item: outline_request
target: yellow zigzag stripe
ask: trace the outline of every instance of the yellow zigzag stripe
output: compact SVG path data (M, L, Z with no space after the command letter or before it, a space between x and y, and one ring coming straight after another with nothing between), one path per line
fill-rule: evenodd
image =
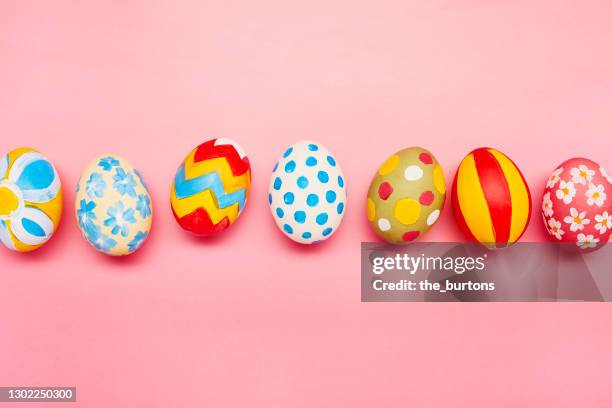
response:
M210 159L196 163L192 162L196 151L194 149L188 156L185 161L185 178L189 179L213 172L217 172L223 184L226 193L230 193L242 188L246 188L247 196L250 188L250 171L245 172L244 174L237 177L233 175L230 167L226 159L222 157L220 158Z
M191 213L197 208L202 207L207 211L213 223L216 224L220 222L223 218L228 217L232 224L238 216L239 212L238 211L239 204L237 203L223 209L218 208L216 200L210 190L205 191L192 196L177 200L177 199L173 190L171 200L172 206L177 216L180 218Z
M246 197L250 191L250 171L245 172L243 175L236 177L233 176L231 169L225 158L219 158L211 159L196 163L192 162L196 151L194 149L185 160L185 173L186 179L194 178L212 172L217 172L223 183L225 191L230 193L246 187ZM200 206L206 210L214 224L218 224L223 218L227 217L232 224L239 215L239 204L237 203L223 209L218 208L218 204L216 198L209 189L195 195L178 200L173 185L171 197L171 203L176 215L180 218L191 213Z

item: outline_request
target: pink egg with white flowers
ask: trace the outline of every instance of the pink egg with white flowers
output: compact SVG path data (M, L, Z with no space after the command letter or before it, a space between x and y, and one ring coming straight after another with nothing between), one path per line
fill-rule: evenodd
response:
M612 231L612 177L600 164L585 158L572 158L559 165L548 179L544 192L542 203L542 216L547 231L552 241L575 244L578 249L584 251L593 251L602 247L609 241Z

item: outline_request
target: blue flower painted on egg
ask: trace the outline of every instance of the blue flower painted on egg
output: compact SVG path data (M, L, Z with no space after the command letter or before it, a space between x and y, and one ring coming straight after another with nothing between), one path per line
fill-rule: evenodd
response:
M103 196L106 188L106 184L101 174L99 173L92 173L90 177L86 183L86 191L87 195L91 198L97 197L99 198Z
M104 157L99 160L98 165L99 166L105 171L109 171L114 167L119 166L120 162L116 159L113 157Z
M104 220L104 226L111 228L111 233L114 235L121 234L121 236L126 237L129 232L129 224L137 223L134 214L135 212L133 208L129 208L125 209L123 202L117 202L116 204L108 209L107 213L109 217Z
M91 201L86 201L85 199L81 199L80 202L79 207L77 210L77 217L79 225L84 231L88 234L96 228L95 221L98 218L94 212L96 206L95 202Z
M127 172L122 168L118 167L114 176L113 177L114 182L113 187L122 195L128 194L131 197L135 197L136 195L135 191L136 181L131 173Z
M98 250L103 252L107 252L111 250L116 246L117 242L113 239L103 234L98 229L90 234L89 233L87 237L90 243Z
M149 196L147 195L141 194L139 195L138 195L136 207L136 211L139 212L142 217L145 218L151 215L150 200Z
M130 252L133 252L139 248L146 239L148 236L148 232L140 231L138 231L132 240L128 243L128 247Z

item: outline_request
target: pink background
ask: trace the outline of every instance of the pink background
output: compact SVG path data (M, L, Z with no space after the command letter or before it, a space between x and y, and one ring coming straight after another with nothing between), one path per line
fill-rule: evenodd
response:
M99 2L0 0L0 152L24 145L38 148L56 164L65 186L65 217L54 239L38 252L24 256L0 248L0 385L76 385L80 405L89 407L300 406L611 406L612 304L360 304L359 242L374 239L364 218L364 198L374 169L392 152L412 144L430 148L444 167L449 184L460 160L471 148L486 145L501 149L519 164L531 187L537 212L545 178L563 159L584 155L611 169L612 55L612 3L608 1L513 1L407 0L113 1ZM304 138L317 140L334 152L343 168L349 187L348 211L341 228L328 243L312 248L297 247L277 231L266 205L270 168L287 145ZM139 253L125 259L112 259L93 251L80 236L73 215L73 190L80 172L94 156L110 151L126 157L144 174L154 201L155 217L151 238ZM191 148L211 136L236 138L250 154L255 181L247 209L237 224L219 239L199 240L180 231L169 210L169 188L177 166ZM430 240L462 240L449 210L426 238ZM544 240L544 229L536 211L524 240Z

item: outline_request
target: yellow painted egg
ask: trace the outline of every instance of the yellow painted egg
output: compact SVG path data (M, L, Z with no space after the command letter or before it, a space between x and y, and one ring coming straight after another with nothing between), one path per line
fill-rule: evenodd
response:
M490 148L478 148L469 153L462 161L457 171L453 186L452 202L456 221L468 239L473 242L478 242L488 248L501 248L509 246L518 241L525 231L528 225L532 209L530 191L523 175L515 163L500 151Z
M51 162L36 150L29 148L18 148L0 158L0 240L7 248L20 252L27 252L37 249L49 240L57 228L61 219L63 199L61 182L58 174Z

